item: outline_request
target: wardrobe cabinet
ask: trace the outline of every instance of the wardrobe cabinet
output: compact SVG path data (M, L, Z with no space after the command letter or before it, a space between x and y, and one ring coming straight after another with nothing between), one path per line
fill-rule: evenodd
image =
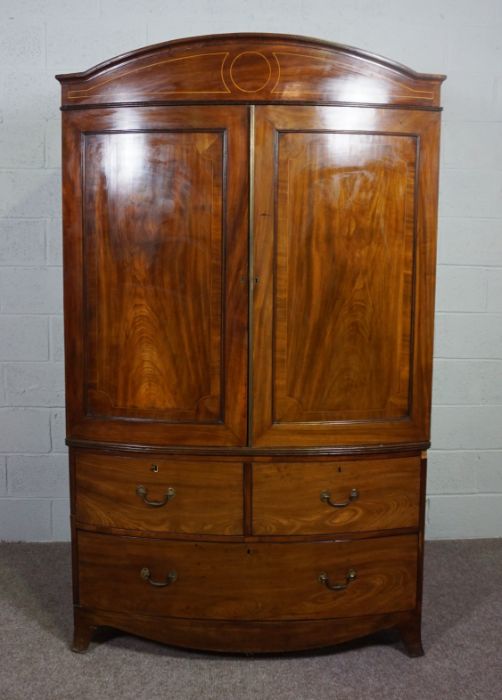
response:
M219 651L270 652L320 647L395 626L412 656L422 652L420 637L426 451L429 446L441 75L422 75L385 59L336 44L286 35L234 34L177 40L135 51L81 73L57 76L62 86L65 325L67 436L70 454L75 631L74 650L85 651L97 626L105 625L174 645Z

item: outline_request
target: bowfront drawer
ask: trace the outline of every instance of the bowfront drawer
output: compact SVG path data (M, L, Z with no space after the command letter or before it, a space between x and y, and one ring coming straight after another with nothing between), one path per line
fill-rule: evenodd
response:
M80 531L78 535L80 605L89 608L183 618L272 620L277 619L317 619L376 614L412 609L416 603L417 537L412 535L338 542L230 544L198 542L153 540L106 535Z
M75 468L76 492L76 518L78 522L97 526L157 532L214 534L234 535L242 533L243 521L243 486L242 465L237 463L190 461L144 457L127 457L108 455L79 453L76 457Z
M259 535L300 534L316 534L357 531L367 531L418 526L420 495L420 460L417 456L382 460L255 464L253 468L253 533Z

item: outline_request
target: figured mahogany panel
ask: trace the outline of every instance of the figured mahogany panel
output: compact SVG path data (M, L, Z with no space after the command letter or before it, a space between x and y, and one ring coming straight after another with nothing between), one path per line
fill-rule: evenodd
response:
M208 102L332 102L411 105L424 108L436 108L439 104L439 89L444 76L420 74L387 59L350 47L304 37L266 34L229 34L197 37L167 42L135 51L113 59L82 73L57 76L63 86L63 104L67 107L95 104L145 103L201 101Z
M253 534L260 535L337 533L411 527L418 528L420 495L420 457L410 457L384 460L320 462L289 462L253 465ZM329 494L329 500L321 498L322 494Z
M238 445L246 442L247 295L247 241L248 140L246 108L211 106L93 110L65 115L64 164L65 290L68 416L69 436L114 442L184 445Z
M277 172L276 276L274 342L274 421L350 420L407 416L408 411L410 364L416 137L329 132L311 133L279 133Z
M177 461L173 459L103 455L83 452L77 454L75 462L75 481L76 487L75 516L79 524L88 524L103 528L115 528L153 532L233 535L243 534L243 466L235 462ZM145 489L138 494L138 488Z
M329 107L256 107L254 218L254 275L259 281L254 290L253 317L253 410L254 444L264 446L348 444L421 440L428 436L432 327L429 317L434 292L437 117L433 114Z
M88 320L86 338L87 372L87 412L91 415L161 419L173 421L214 422L222 419L222 350L221 346L223 247L222 212L223 208L224 134L220 132L166 131L162 132L86 134L84 144L84 212L86 252L86 293Z
M111 611L200 619L283 620L316 619L358 616L362 610L368 615L413 609L416 602L417 538L413 535L354 541L270 544L180 542L119 537L79 531L78 535L80 604L85 607ZM331 590L319 581L319 575L325 571L331 584L346 583L346 574L353 568L357 575L344 590ZM143 568L148 568L151 581L165 583L170 573L175 572L177 578L164 588L155 586L140 576Z

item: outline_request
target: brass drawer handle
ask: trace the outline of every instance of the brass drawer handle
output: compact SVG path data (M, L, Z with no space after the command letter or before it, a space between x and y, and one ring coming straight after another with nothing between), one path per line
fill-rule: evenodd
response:
M320 495L320 500L325 503L335 508L343 508L347 506L352 502L359 498L359 491L354 487L351 491L347 500L342 502L335 502L331 501L331 493L328 491L322 491Z
M320 573L318 579L320 583L324 585L329 589L334 591L345 590L351 582L357 578L357 573L355 569L351 568L348 571L345 577L347 583L339 583L331 584L327 573L323 572Z
M167 504L176 494L175 489L171 487L168 488L164 498L160 501L149 500L147 496L147 489L143 485L139 485L136 489L136 494L141 497L144 503L149 506L154 507L161 507Z
M157 587L166 587L170 585L176 581L177 577L177 572L174 570L168 573L166 581L156 581L151 578L151 573L148 567L143 567L140 572L140 577L151 585Z

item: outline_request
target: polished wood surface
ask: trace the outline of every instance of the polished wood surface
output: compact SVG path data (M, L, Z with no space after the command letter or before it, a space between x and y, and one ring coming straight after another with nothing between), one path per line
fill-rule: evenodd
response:
M429 440L430 384L433 333L432 316L435 258L438 115L434 113L329 107L263 106L255 109L254 244L253 276L258 279L253 295L253 445L262 446L346 445Z
M261 535L296 534L317 534L356 531L364 531L410 527L419 528L420 461L417 457L381 461L325 462L291 463L287 462L253 466L253 533ZM322 500L320 496L325 491L329 491L331 502L347 506L335 507ZM354 500L350 500L350 495L354 488L358 494Z
M203 649L217 652L272 653L327 647L394 627L405 628L412 617L412 613L400 612L345 618L335 618L319 620L243 621L202 620L165 617L154 617L145 615L85 609L77 606L75 610L75 631L73 650L79 652L85 651L97 626L114 627L136 635L143 636L167 644L194 649Z
M75 516L80 525L88 524L103 528L171 533L236 535L243 534L243 466L237 463L208 463L204 461L185 461L107 456L96 454L79 454L76 459L76 493ZM164 502L169 489L174 489L175 495L161 506L149 506L145 501ZM140 485L146 490L145 496L138 495L137 490Z
M441 75L425 75L367 52L310 38L267 34L234 34L181 39L121 55L82 73L61 76L63 121L63 194L67 440L70 447L70 472L75 651L86 651L96 627L104 624L166 643L216 651L269 652L316 648L396 626L410 655L420 655L427 449L430 425Z
M64 239L68 438L100 439L117 443L133 441L156 444L203 445L242 445L246 443L247 337L247 233L248 138L246 108L209 106L87 111L64 115Z
M444 76L420 74L389 60L354 48L310 38L269 34L234 34L176 40L141 49L115 58L85 72L57 76L62 84L63 105L68 108L101 104L139 103L146 104L201 101L206 102L333 102L413 106L417 108L433 109L439 107L439 92Z
M121 538L80 531L78 535L80 604L85 607L114 611L200 619L318 619L343 616L358 616L363 608L366 615L414 609L416 597L416 536L386 537L378 540L254 545L157 541L137 538ZM357 571L357 579L349 584L346 590L332 591L318 581L319 573L326 572L333 583L344 583L346 574L352 567ZM173 570L178 578L165 588L156 587L141 578L140 573L145 566L149 569L154 580L162 583Z
M224 196L223 181L227 166L224 159L224 132L165 131L161 132L84 134L84 211L86 255L85 277L87 308L87 413L95 416L149 418L171 422L214 423L222 420L223 369L222 365L223 219Z
M296 132L278 134L276 166L277 216L275 269L273 387L274 423L295 422L385 419L407 417L409 394L414 228L414 199L417 140L412 136L326 132Z
M88 532L109 534L121 536L145 538L161 540L169 536L169 541L211 542L256 544L263 543L302 543L315 542L322 538L341 537L345 540L367 540L382 537L416 534L417 527L394 528L391 532L387 529L373 530L361 530L353 531L347 530L340 534L334 533L321 534L317 533L309 535L305 534L247 535L249 534L232 535L166 532L154 530L108 527L107 526L91 524L72 518L76 529Z
M215 457L232 459L239 458L261 459L282 457L303 459L310 456L323 459L335 458L382 457L388 455L405 454L415 454L430 448L430 441L376 444L371 445L363 444L328 446L320 446L310 445L306 447L265 447L245 446L245 447L158 445L147 443L124 442L119 445L115 443L99 441L89 439L67 438L66 442L72 448L114 453L118 452L132 454L162 454L166 455Z

